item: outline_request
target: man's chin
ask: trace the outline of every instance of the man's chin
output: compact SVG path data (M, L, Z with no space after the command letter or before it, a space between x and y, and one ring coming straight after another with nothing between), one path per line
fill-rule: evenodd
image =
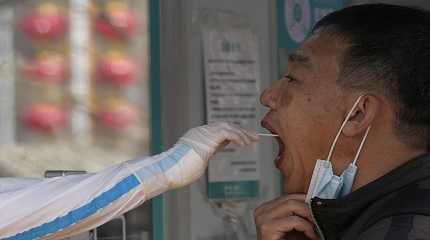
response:
M292 186L289 186L289 184L284 175L282 175L283 179L283 183L282 181L283 187L282 185L283 194L289 194L294 193L293 188Z
M285 154L279 154L279 155L274 161L275 167L280 171L283 176L287 174L288 172L288 168L286 162L287 164L288 160Z

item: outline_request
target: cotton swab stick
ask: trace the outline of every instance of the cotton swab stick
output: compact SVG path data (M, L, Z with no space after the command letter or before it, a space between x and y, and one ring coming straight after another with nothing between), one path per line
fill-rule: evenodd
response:
M279 137L279 135L275 134L270 134L262 133L258 133L259 136L266 137Z

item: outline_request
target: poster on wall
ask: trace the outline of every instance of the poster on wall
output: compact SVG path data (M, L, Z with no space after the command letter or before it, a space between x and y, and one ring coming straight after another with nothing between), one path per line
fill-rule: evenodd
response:
M278 28L278 42L279 48L285 48L294 51L298 46L310 33L315 23L328 14L344 6L344 0L277 0Z
M206 118L208 123L223 121L234 123L247 129L256 130L258 126L258 106L260 79L260 75L257 37L248 29L220 30L213 30L205 29L203 33L203 44L206 102ZM257 144L244 148L240 148L230 144L212 160L209 162L208 183L208 198L214 200L241 199L258 197L260 172L259 167L259 150Z

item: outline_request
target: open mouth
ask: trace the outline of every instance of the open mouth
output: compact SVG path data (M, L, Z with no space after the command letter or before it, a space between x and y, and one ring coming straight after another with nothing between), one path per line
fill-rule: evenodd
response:
M280 137L276 137L276 139L278 143L279 148L277 158L276 156L275 163L276 166L279 170L282 161L283 155L284 157L284 152L285 148L284 144L281 138Z
M282 139L279 134L270 124L267 120L263 119L261 122L262 127L266 129L273 134L275 134L279 136L275 138L278 143L278 154L275 159L275 166L279 169L280 169L281 163L284 156L285 148L284 141L283 143Z

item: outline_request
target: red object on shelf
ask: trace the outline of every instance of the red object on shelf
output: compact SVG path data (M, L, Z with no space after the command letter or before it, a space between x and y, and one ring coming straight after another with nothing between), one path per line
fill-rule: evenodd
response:
M24 110L22 117L23 122L26 127L31 129L44 132L48 132L65 127L67 122L68 114L64 110L59 107L55 105L48 104L42 103L38 103L32 105Z
M113 39L122 39L130 37L136 33L138 28L139 22L137 17L135 13L129 9L127 5L123 3L119 2L112 2L108 3L104 14L99 17L95 22L95 27L98 33L105 37Z
M35 59L34 59L27 62L22 68L23 73L30 79L36 81L42 82L57 83L63 82L67 80L68 74L68 66L63 56L56 54L43 54Z
M111 84L124 87L129 85L136 80L137 72L135 63L129 58L118 53L115 52L110 54L99 62L97 66L97 78L99 82Z
M55 39L60 37L64 35L67 30L68 24L67 17L62 13L61 9L57 5L50 3L45 3L36 8L27 15L23 19L21 23L22 30L31 38L36 40L40 40Z
M119 100L114 100L109 102L100 109L97 113L98 118L105 126L115 130L123 130L130 126L137 118L137 113L136 109L127 103L123 101Z

